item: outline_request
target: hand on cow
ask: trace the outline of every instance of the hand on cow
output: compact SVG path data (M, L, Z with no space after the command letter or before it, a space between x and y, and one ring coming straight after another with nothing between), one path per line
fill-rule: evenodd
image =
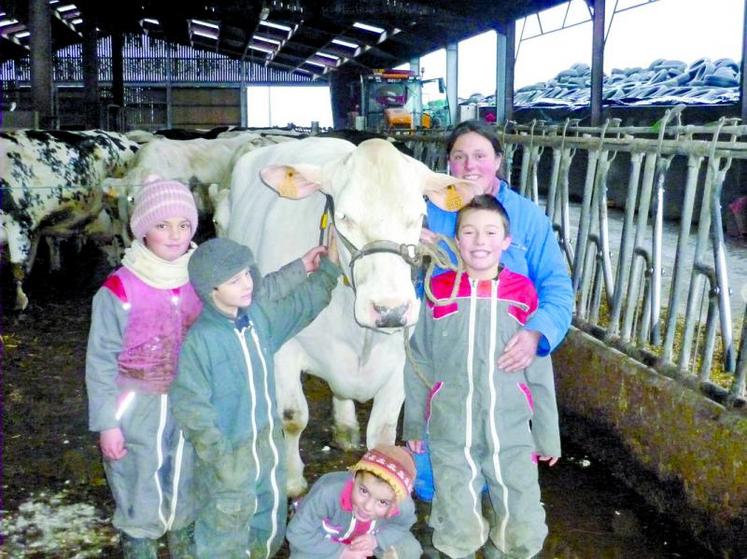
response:
M537 331L522 329L511 337L504 348L503 352L497 361L497 366L507 372L515 372L520 371L528 367L533 361L536 356L537 349L541 333Z
M376 537L371 534L363 534L352 540L348 547L352 551L362 553L364 557L369 557L374 555L374 551L377 545Z
M319 269L321 257L328 253L328 249L323 246L317 246L308 251L301 259L303 263L306 273L312 273Z
M432 231L424 227L421 230L420 241L427 243L434 244L438 242L438 235Z
M328 242L327 244L328 252L327 256L332 263L339 265L339 254L337 244L337 239L334 228L330 228L328 231Z
M117 427L109 429L100 432L100 445L103 456L107 460L120 460L127 454L127 450L125 446L125 441L121 428Z
M407 447L413 454L421 454L426 452L425 443L421 440L410 440L405 443Z
M554 466L558 461L560 457L554 456L545 456L541 455L537 457L540 461L547 462L550 467Z

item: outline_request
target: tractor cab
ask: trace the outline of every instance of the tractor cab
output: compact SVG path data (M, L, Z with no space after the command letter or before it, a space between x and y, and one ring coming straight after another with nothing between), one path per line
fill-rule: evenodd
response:
M442 78L427 80L421 80L413 70L376 70L373 74L361 77L361 113L367 130L381 132L390 130L444 127L449 125L449 112Z

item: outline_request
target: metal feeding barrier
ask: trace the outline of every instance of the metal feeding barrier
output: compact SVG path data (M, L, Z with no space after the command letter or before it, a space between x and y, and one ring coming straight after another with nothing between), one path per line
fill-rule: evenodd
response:
M681 124L682 107L674 107L655 126L620 126L620 119L610 119L601 127L580 126L576 119L552 126L539 121L521 125L511 122L497 129L504 151L505 169L515 170L516 189L542 207L540 192L547 194L543 204L566 258L576 294L574 324L610 345L703 392L725 405L744 405L747 362L747 306L742 306L742 327L733 325L731 296L740 297L730 291L721 209L722 188L735 159L747 161L747 125L738 125L738 119L721 118L717 123L697 126ZM443 135L398 134L419 160L439 171L446 170ZM618 186L628 160L621 231L618 219L609 219L608 183L613 162L620 156L615 172ZM678 223L674 228L665 222L665 205L673 193L682 196ZM673 177L672 163L686 164L684 185ZM665 253L665 239L677 236L673 259ZM571 200L582 186L579 204ZM735 339L742 339L737 351ZM722 365L714 368L714 358Z

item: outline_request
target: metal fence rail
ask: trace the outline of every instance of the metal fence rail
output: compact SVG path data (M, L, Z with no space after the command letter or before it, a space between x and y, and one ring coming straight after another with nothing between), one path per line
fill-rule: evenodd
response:
M679 123L680 107L668 110L662 120L652 127L621 127L618 120L609 120L602 127L582 127L573 121L551 126L536 122L525 125L510 124L498 130L504 149L504 163L518 181L514 188L541 205L540 192L546 193L545 207L567 259L576 295L574 324L601 337L611 345L649 363L666 374L698 388L722 403L744 405L747 344L745 340L746 307L742 310L741 325L734 326L732 316L730 290L721 213L722 187L735 159L747 160L747 126L722 118L716 125L684 126ZM608 212L608 185L610 166L622 152L629 161L621 234L611 234ZM436 170L445 171L444 137L438 134L408 134L399 136L414 152L414 156ZM664 210L667 187L683 189L674 262L664 254ZM571 184L570 171L575 159L577 167L586 164L580 206L571 203ZM672 161L681 157L687 166L685 185L670 184ZM736 330L741 330L741 349L736 347ZM720 368L712 366L720 349ZM572 223L572 214L578 212L577 222ZM694 250L690 234L695 234Z

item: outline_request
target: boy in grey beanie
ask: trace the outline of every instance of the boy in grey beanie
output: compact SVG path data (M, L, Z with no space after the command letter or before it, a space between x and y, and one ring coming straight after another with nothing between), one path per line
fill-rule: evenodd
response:
M224 238L215 238L197 247L189 263L190 281L204 304L202 313L187 335L180 354L178 374L170 389L175 417L196 452L195 487L196 501L199 505L195 527L196 554L198 558L265 558L273 555L283 541L287 514L284 449L280 415L276 405L273 354L289 339L310 323L326 306L340 274L340 269L326 257L326 249L318 247L274 274L260 278L251 250L245 246Z

